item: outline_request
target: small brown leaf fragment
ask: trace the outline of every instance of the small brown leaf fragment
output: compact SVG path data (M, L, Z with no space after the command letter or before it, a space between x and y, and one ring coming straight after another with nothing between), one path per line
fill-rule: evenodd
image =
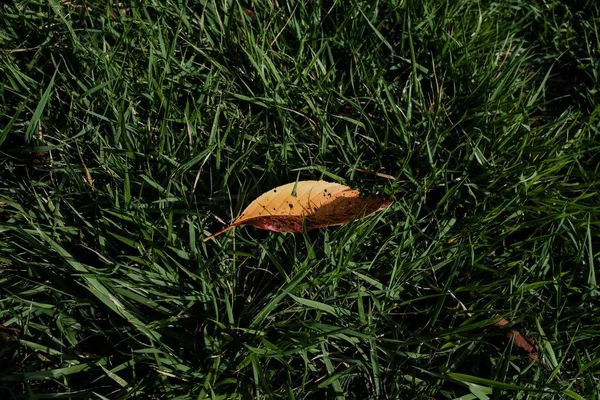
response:
M19 339L20 331L18 328L12 327L7 327L0 324L0 340L2 341L9 342L16 341Z
M279 232L302 232L304 226L307 230L323 228L329 226L342 225L354 219L359 219L386 208L392 203L392 199L382 196L375 196L361 197L360 192L344 185L322 181L301 181L290 183L269 191L255 199L230 226L204 239L206 241L236 226L245 225L251 225L258 228ZM268 215L263 215L263 210L267 211Z
M243 6L243 9L245 13L250 19L254 21L257 19L256 15L254 11L251 7L251 6L247 4Z
M537 363L539 361L538 356L538 349L534 341L528 339L521 335L519 331L513 328L509 328L505 333L506 338L513 341L513 345L517 348L522 350L527 353L529 359ZM499 327L503 327L511 323L504 318L502 318L492 325Z
M510 322L504 318L501 318L501 319L494 323L493 325L496 326L501 327L509 324Z

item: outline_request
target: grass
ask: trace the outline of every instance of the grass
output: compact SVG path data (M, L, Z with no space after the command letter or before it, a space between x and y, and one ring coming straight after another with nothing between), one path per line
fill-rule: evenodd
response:
M0 4L0 373L0 398L339 399L600 399L600 170L600 9L595 1L338 1L308 2L199 0L126 2L31 0ZM324 179L395 196L399 200L381 214L340 227L293 235L240 228L205 244L200 239L220 229L263 191L298 179ZM534 362L506 337L508 326L537 343L540 362ZM500 317L511 322L506 328L493 325ZM382 179L372 173L390 174L398 180Z

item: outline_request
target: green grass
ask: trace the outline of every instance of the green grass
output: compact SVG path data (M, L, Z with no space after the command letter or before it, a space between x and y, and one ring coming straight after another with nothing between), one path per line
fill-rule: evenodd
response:
M600 8L595 1L521 0L292 2L256 0L250 5L235 1L144 1L22 0L0 4L0 398L339 399L600 399ZM340 227L299 234L280 234L240 227L205 244L201 239L223 227L261 192L298 179L324 179L395 196L399 200L383 213ZM501 317L540 346L537 364L505 338L505 330L492 324ZM379 178L374 171L395 176L397 181Z

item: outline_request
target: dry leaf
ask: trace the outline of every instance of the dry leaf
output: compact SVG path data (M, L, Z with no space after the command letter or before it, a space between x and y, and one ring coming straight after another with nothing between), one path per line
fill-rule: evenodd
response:
M522 336L518 330L512 328L507 330L505 334L506 338L513 341L513 345L518 348L526 352L530 360L537 362L538 360L538 351L537 347L534 342ZM493 325L500 327L510 324L510 322L504 318L502 318Z
M534 341L523 337L519 331L513 328L506 331L504 336L508 339L513 341L513 346L526 352L530 360L537 364L539 360L538 354L539 350L537 346ZM498 327L503 327L511 323L506 318L501 318L491 325ZM455 294L450 293L459 303L462 309L466 311L468 316L472 318L473 314L467 311L467 309L461 301L456 298Z
M273 189L254 200L230 226L204 239L206 241L236 226L243 225L251 225L258 228L279 232L301 232L304 225L307 230L345 224L353 219L362 218L389 206L393 200L382 196L360 197L359 191L340 184L323 181L300 181L287 184Z

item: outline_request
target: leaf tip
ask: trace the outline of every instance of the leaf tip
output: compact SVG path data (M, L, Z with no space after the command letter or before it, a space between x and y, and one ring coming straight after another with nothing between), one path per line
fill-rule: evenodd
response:
M210 240L235 227L237 225L229 225L229 226L211 235L204 238L202 242L206 242Z

